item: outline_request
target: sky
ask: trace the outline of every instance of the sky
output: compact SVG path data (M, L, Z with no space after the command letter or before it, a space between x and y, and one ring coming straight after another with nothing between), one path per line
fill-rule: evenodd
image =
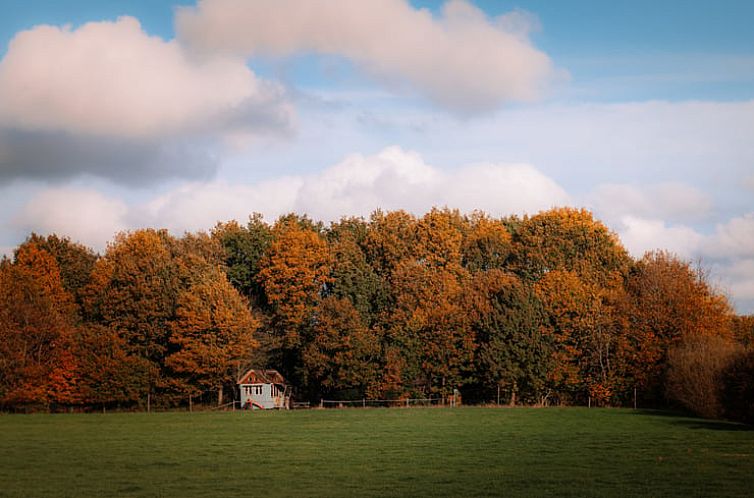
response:
M244 220L257 211L269 221L292 210L328 222L346 215L367 216L376 209L405 209L419 215L436 206L485 211L494 216L532 214L556 206L586 207L614 231L635 258L649 250L667 249L708 269L710 281L733 302L739 313L754 313L754 29L754 2L746 0L686 1L520 1L294 0L106 1L0 0L0 253L8 254L32 232L61 234L102 252L116 232L143 227L165 227L175 233L210 229L217 221Z

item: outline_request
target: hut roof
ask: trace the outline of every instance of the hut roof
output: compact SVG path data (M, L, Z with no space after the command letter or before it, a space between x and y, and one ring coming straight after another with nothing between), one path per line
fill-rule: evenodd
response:
M238 380L237 384L286 384L284 377L276 370L272 369L250 369Z

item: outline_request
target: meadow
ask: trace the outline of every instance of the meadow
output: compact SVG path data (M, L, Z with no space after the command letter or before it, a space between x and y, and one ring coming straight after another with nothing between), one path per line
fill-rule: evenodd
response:
M663 412L618 409L544 408L449 408L315 410L280 412L133 413L0 416L0 497L52 496L424 496L751 496L754 491L754 430L741 425L685 417Z

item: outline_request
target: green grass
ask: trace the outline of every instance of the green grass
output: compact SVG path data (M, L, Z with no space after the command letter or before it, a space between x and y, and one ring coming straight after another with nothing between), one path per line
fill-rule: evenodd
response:
M754 432L739 425L674 416L666 413L610 409L503 409L467 407L455 409L365 409L268 412L54 415L0 416L0 496L490 496L752 496L754 492Z

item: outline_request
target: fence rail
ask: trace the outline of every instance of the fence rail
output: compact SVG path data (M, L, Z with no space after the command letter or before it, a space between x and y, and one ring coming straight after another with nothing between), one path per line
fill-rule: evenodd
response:
M455 402L452 398L441 398L417 398L395 399L372 399L350 400L328 400L324 399L320 400L320 407L322 408L371 407L398 407L421 406L455 406Z

